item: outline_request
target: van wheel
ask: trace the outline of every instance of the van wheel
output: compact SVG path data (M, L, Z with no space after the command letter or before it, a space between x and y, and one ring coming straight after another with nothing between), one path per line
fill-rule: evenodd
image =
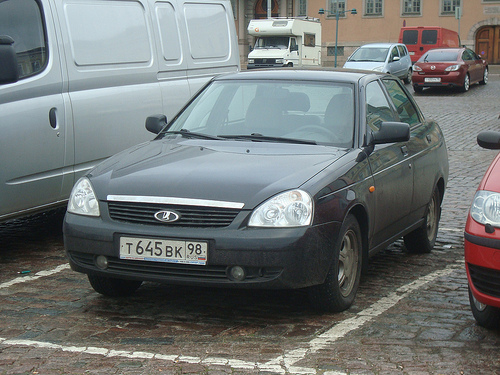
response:
M132 280L128 280L112 278L98 275L94 274L88 274L88 279L93 289L97 292L103 295L111 297L123 297L132 295L141 285L143 281Z
M329 271L323 284L311 287L308 289L310 302L317 309L330 312L340 312L349 308L354 301L359 284L361 272L362 260L362 248L361 231L358 223L356 219L353 215L348 215L345 220L341 228L334 250L334 257Z
M488 68L485 68L483 75L483 80L482 80L478 83L481 85L486 85L488 81Z
M469 299L472 313L475 319L479 325L485 328L491 329L495 329L500 328L500 309L490 306L483 304L476 299L473 295L469 286Z
M423 224L415 230L404 236L404 243L406 248L409 253L430 253L434 246L437 236L441 211L440 200L440 195L438 189L436 188L426 209L426 215Z
M463 85L461 89L462 92L467 92L469 90L470 86L470 78L468 74L467 73L464 79Z
M410 68L407 73L405 78L404 79L404 83L407 84L411 84L412 80L412 69Z

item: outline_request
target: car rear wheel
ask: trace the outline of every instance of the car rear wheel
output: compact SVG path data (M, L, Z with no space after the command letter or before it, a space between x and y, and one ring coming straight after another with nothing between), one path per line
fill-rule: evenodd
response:
M483 80L480 81L479 84L483 85L487 84L488 80L488 68L485 68L483 75Z
M500 309L495 307L486 305L478 301L473 295L469 286L469 299L472 312L475 319L479 325L485 328L491 329L495 329L500 328Z
M462 87L462 91L465 92L467 92L469 90L470 86L470 78L468 74L466 74Z
M412 80L412 69L410 68L407 73L405 78L404 79L404 83L407 84L411 84Z
M339 239L335 245L333 261L324 283L313 287L309 288L309 297L311 302L314 307L320 310L332 312L339 312L348 309L352 304L355 298L359 284L361 272L362 258L362 249L361 232L359 224L354 216L348 214L341 228L339 235Z
M421 93L423 91L423 87L416 85L413 86L414 92L419 93Z
M91 285L95 291L103 295L113 297L122 297L132 295L141 285L143 281L132 280L128 280L112 278L98 275L94 274L87 274L88 278Z
M406 248L409 253L430 253L434 246L437 236L441 211L440 200L440 195L438 189L435 190L429 203L426 210L426 214L422 226L404 236L404 241Z

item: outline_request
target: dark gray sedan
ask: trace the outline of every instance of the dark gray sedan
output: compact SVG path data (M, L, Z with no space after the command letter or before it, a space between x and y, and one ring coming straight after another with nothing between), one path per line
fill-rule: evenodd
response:
M370 256L403 236L409 252L428 252L434 247L448 172L447 152L442 132L436 123L425 119L411 96L396 77L368 72L272 70L244 72L214 79L169 122L161 114L147 118L146 127L157 135L154 140L136 146L110 158L77 182L71 195L64 224L64 241L71 268L86 273L93 288L103 295L120 296L131 294L145 281L220 287L257 288L307 288L313 305L321 310L342 311L352 304L358 288L361 271Z

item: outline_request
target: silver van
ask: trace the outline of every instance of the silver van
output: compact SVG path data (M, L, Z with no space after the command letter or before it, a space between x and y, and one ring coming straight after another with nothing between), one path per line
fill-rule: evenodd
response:
M370 43L362 46L355 50L345 63L343 68L366 70L370 70L393 74L403 80L408 84L411 82L412 72L412 64L410 56L406 46L400 43Z
M229 0L164 0L0 0L0 222L65 204L75 181L98 162L132 145L152 138L143 125L148 115L161 113L172 118L188 99L215 74L239 71L239 54L233 14Z

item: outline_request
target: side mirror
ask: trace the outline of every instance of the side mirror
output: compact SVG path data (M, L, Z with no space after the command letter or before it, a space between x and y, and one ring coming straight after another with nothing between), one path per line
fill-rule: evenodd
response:
M372 145L399 142L404 142L410 140L410 128L409 124L398 122L382 122L379 130L375 132L371 133L371 139L368 143Z
M401 60L400 59L400 57L398 56L394 56L392 60L393 62Z
M13 45L14 41L11 37L7 36L0 36L0 84L7 84L16 82L19 80L19 76L17 58Z
M479 146L483 148L495 150L496 149L500 149L500 132L494 131L483 131L478 134L477 138L477 142Z
M167 120L165 115L155 115L147 117L145 124L146 129L150 132L155 134L159 134L162 129L167 125Z

